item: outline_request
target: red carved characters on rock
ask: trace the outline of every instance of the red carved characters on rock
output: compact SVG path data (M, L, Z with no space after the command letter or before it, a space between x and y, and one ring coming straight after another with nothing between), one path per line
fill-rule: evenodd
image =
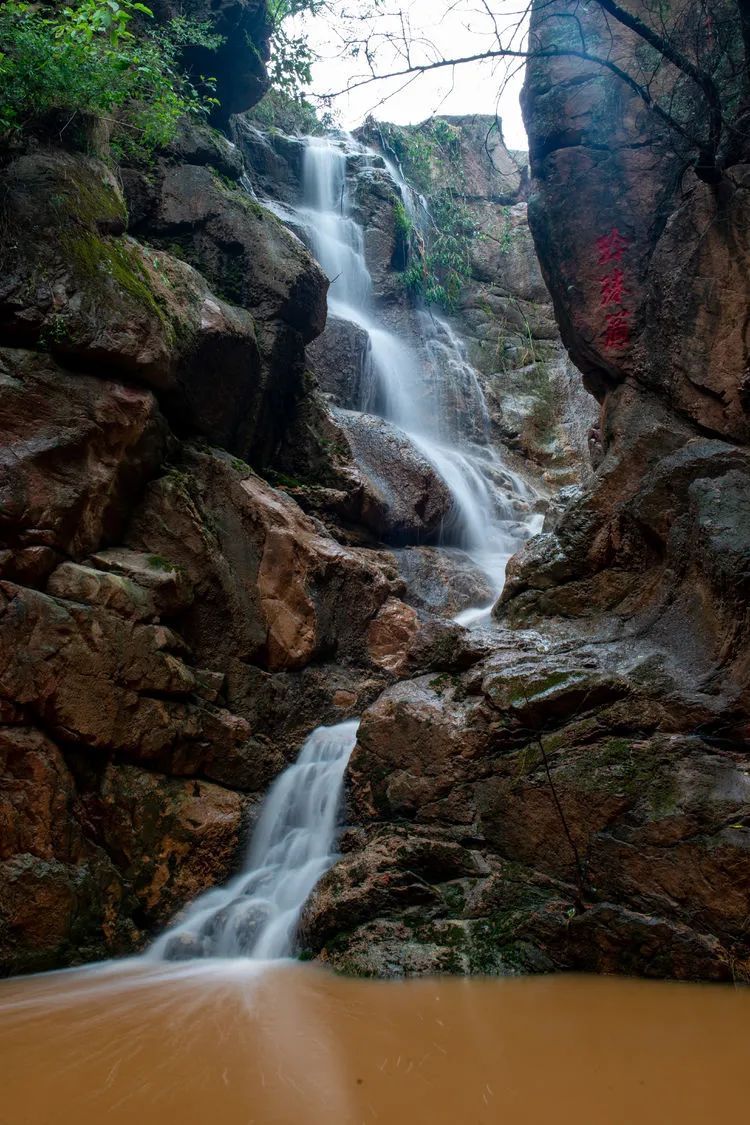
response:
M606 318L605 339L605 347L610 350L619 350L628 346L630 339L630 312L626 310L608 313Z
M622 260L629 247L629 241L618 229L613 227L610 232L597 239L596 244L599 265L613 267L599 279L600 289L600 307L607 310L605 319L604 348L611 351L625 349L630 344L631 312L626 306L627 290L625 284L625 273L619 264Z
M609 233L600 237L596 243L599 265L607 265L620 261L628 247L628 241L615 227Z
M601 307L606 307L613 304L622 305L626 291L624 285L624 274L621 268L616 268L611 274L600 279L601 293Z

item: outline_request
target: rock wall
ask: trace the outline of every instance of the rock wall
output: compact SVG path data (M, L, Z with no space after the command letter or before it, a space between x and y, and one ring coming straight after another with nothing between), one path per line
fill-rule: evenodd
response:
M484 595L461 560L423 543L441 522L445 499L427 465L409 462L390 428L343 417L361 391L366 349L351 325L326 321L326 278L279 214L299 197L303 147L298 138L261 132L240 114L221 133L188 127L150 169L122 167L48 143L4 155L0 236L0 406L6 439L0 451L0 964L6 973L46 968L136 950L187 901L235 870L256 802L315 725L363 716L352 764L343 855L308 904L302 937L308 952L344 971L387 976L438 971L508 973L572 968L693 979L746 979L748 971L748 500L744 166L734 163L716 190L676 171L675 154L615 81L558 58L531 67L525 96L532 145L530 177L481 118L444 121L463 168L468 207L484 231L448 326L467 341L489 403L493 438L551 493L568 481L577 487L551 504L545 532L514 562L493 630L470 632L446 618ZM408 262L395 185L379 156L366 156L348 170L380 310L400 326L418 323L400 279ZM601 403L593 477L581 467L591 409L556 337L546 285L568 349ZM254 56L251 72L223 74L228 106L241 110L261 93L265 81ZM263 6L250 1L216 8L217 19L245 19L264 55ZM387 446L394 502L369 488L365 462ZM557 8L545 2L535 16L535 34L553 34ZM602 298L617 281L621 264L626 307ZM525 224L526 193L543 282ZM398 557L382 543L399 537L410 545ZM273 211L245 191L248 174ZM593 6L580 16L598 34Z
M685 659L713 680L730 705L744 711L748 704L745 660L739 639L747 615L745 510L749 486L747 453L750 419L746 392L749 338L743 311L747 300L746 154L737 148L719 183L710 186L697 175L678 138L616 77L575 59L539 60L529 68L524 102L530 132L533 184L529 218L569 351L601 403L599 467L590 493L564 516L553 540L536 544L527 561L520 561L504 602L516 619L557 612L578 616L607 611L682 648ZM567 16L565 3L535 15L534 32L541 45L558 40ZM611 31L595 5L582 25L594 53ZM635 69L639 46L632 33L617 25L618 48Z
M228 128L238 145L214 129L187 125L150 166L123 166L40 138L3 156L0 250L0 405L4 436L0 457L0 828L0 972L44 969L136 950L188 900L231 875L240 858L255 804L315 726L359 715L395 679L465 661L462 629L401 600L406 588L392 555L379 549L384 517L378 498L367 492L341 428L311 379L305 349L325 328L327 280L302 243L247 190L248 169L257 174L259 144L282 194L285 176L270 144L299 172L299 141L257 135L241 116ZM215 9L217 23L236 19L257 34L252 73L242 74L228 58L220 76L231 108L248 106L266 87L257 59L265 53L263 6L249 2ZM429 466L401 467L403 521L438 525L446 500ZM350 531L335 538L314 513L331 510Z
M564 484L578 484L588 476L588 432L596 419L596 411L562 345L547 287L543 278L527 221L528 168L526 154L508 152L502 137L501 124L496 117L473 115L458 117L437 117L417 127L384 126L370 121L361 132L362 137L392 161L401 156L401 168L429 201L435 194L449 190L479 234L468 243L469 266L451 310L439 310L465 344L468 358L478 373L489 411L493 444L527 473L535 474L542 489L553 493ZM397 301L402 292L393 282L395 268L407 265L398 258L398 232L391 229L390 239L372 253L382 274L384 261L391 266L389 298ZM384 206L379 201L369 207L367 218L383 215ZM435 233L427 221L423 232L428 250ZM369 194L366 186L359 191L364 198ZM386 227L381 216L377 226Z
M240 150L212 128L187 126L151 166L112 168L109 161L38 139L3 155L0 240L0 408L4 438L0 455L0 965L5 973L47 968L135 950L187 901L235 869L255 803L314 726L358 714L388 683L382 636L371 653L368 629L404 588L390 560L373 551L348 550L270 483L292 452L323 480L339 472L305 369L305 346L325 325L327 280L302 244L240 185L246 168ZM229 110L244 109L265 90L266 6L249 0L211 9L220 29L228 22L256 35L245 73L222 55L220 83ZM412 658L418 668L434 661L429 637Z

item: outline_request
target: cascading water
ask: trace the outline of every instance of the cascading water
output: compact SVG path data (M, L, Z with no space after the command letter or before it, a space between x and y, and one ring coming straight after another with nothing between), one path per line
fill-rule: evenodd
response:
M365 261L363 228L352 217L348 196L347 158L368 151L350 139L343 143L310 137L305 148L303 205L294 209L294 221L304 228L313 250L330 280L329 311L367 331L372 385L364 389L360 410L374 409L403 432L444 481L453 497L453 514L443 533L447 541L462 546L498 589L502 587L506 561L542 519L530 514L534 493L523 480L504 465L489 441L489 417L481 387L462 345L446 321L422 310L417 314L421 344L420 353L378 321L372 297L372 280ZM279 776L266 797L243 872L225 886L205 893L153 944L147 956L154 960L224 957L274 960L291 955L302 908L319 879L335 860L333 849L345 769L356 741L358 722L350 721L331 728L320 727L307 738L296 763ZM467 624L489 612L489 606L463 612L457 619ZM399 186L410 209L416 207L405 183Z
M304 904L321 876L335 862L334 845L346 766L357 739L358 721L348 721L332 727L319 727L307 739L296 762L278 777L266 796L243 871L223 887L208 891L187 908L181 919L156 940L146 956L153 960L174 960L201 957L247 957L257 960L273 960L289 956L293 950L297 926Z
M417 350L380 323L372 302L372 281L365 259L363 230L352 216L347 183L347 159L374 155L350 138L340 141L312 137L305 143L303 205L296 212L315 254L330 280L329 311L365 330L369 337L371 378L358 409L375 412L401 429L444 481L453 497L453 512L443 527L443 541L463 548L498 590L502 588L507 560L529 536L540 529L541 518L531 512L535 494L528 484L504 465L489 441L489 416L480 384L462 345L446 321L423 310L417 313L421 350ZM388 166L409 210L416 214L416 205L408 188L394 168ZM465 623L488 612L489 606L460 615Z

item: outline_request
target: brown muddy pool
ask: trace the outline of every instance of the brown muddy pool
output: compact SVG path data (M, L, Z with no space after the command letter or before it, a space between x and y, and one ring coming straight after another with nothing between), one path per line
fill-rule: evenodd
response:
M750 990L568 976L503 980L437 980L387 983L345 980L309 966L283 965L260 970L247 961L147 967L137 961L96 969L45 975L0 983L0 1125L425 1125L683 1125L744 1122L750 1119Z

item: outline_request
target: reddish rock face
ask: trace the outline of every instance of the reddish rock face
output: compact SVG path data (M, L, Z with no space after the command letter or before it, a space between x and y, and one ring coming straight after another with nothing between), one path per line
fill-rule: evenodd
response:
M697 178L684 143L615 75L576 58L536 58L529 66L524 98L531 145L532 183L528 216L566 344L603 407L596 433L598 470L589 490L563 515L556 529L513 563L499 613L517 622L551 614L591 616L614 611L680 648L683 657L737 685L746 672L735 641L738 624L747 620L747 545L742 527L750 489L746 443L750 433L745 387L750 345L744 314L748 272L746 166L737 145L720 184L712 187ZM582 15L581 31L594 54L613 33L616 51L635 74L640 41L593 4ZM570 5L537 5L531 33L540 47L564 43ZM663 68L654 92L663 101L674 91L676 112L689 116L691 103L684 83L669 66ZM683 9L675 4L665 16L667 26Z
M120 535L129 505L160 462L167 448L167 429L151 391L64 370L49 357L20 349L0 349L0 422L5 441L2 453L2 508L0 526L8 547L16 548L4 560L3 573L22 575L34 548L45 550L32 581L51 568L62 554L80 558L98 546L104 538Z
M118 180L100 160L52 147L20 153L5 167L0 259L0 420L5 441L0 469L0 973L44 968L131 951L189 899L227 878L238 858L250 794L261 793L316 725L349 717L371 703L386 678L368 657L365 638L369 621L400 585L390 564L342 547L292 501L256 475L237 453L266 468L293 433L305 395L304 345L325 322L325 278L301 244L236 185L244 166L239 151L207 129L185 129L142 184L138 170L124 172L132 213L127 213ZM262 20L263 4L220 4L213 19ZM235 303L218 297L202 273L164 247L174 241ZM304 416L308 447L316 447L315 413ZM315 466L330 471L324 449Z
M651 388L699 426L740 442L749 439L750 425L741 390L748 350L747 329L739 312L744 303L747 271L745 164L737 152L719 191L700 181L691 169L691 153L678 133L664 124L624 82L602 67L565 56L532 60L528 69L524 98L533 177L529 219L566 344L597 395L628 378ZM582 16L581 32L592 55L613 51L636 78L644 41L592 4ZM541 50L566 47L571 5L561 0L553 5L536 5L532 26L533 41ZM662 106L673 95L672 113L697 136L706 122L691 119L691 90L675 69L665 65L652 92ZM690 50L672 31L685 7L675 1L664 14L664 25L674 42ZM646 24L654 19L644 10Z

